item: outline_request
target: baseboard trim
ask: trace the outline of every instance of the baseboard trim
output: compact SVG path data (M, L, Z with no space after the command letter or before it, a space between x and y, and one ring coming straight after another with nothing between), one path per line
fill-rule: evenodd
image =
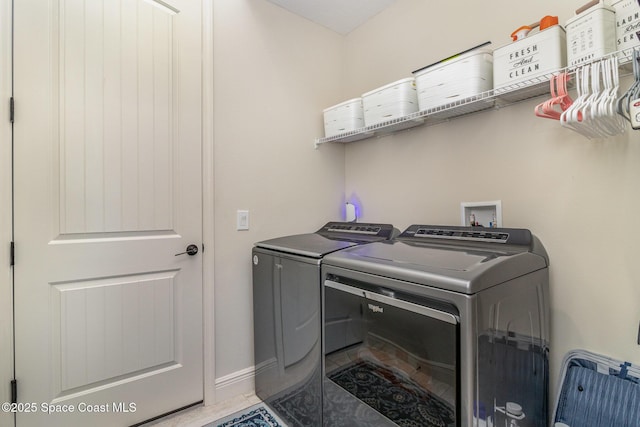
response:
M255 367L252 366L215 379L215 397L216 403L221 402L242 395L250 394L255 392L255 384L254 380L255 376Z

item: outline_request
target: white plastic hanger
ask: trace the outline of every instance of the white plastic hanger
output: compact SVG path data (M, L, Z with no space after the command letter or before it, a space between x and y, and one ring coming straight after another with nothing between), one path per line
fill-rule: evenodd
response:
M601 63L599 62L591 63L590 78L591 76L590 85L591 92L589 96L584 102L584 107L583 111L585 116L583 121L581 122L582 128L582 133L589 138L597 138L602 136L597 125L597 109L598 101L602 93L600 85L601 73Z
M574 103L561 117L560 121L563 126L571 129L590 139L597 138L603 138L618 135L624 132L626 128L623 120L617 113L617 109L620 104L618 97L619 84L618 61L617 56L609 58L576 69L576 84L579 96Z
M604 78L605 90L598 106L597 113L601 130L605 133L605 136L613 136L621 134L625 132L626 128L624 121L621 116L617 115L616 109L619 87L619 65L617 56L613 56L604 62L603 74Z
M590 134L586 132L584 123L586 119L587 110L586 112L587 99L591 96L590 87L590 77L591 67L587 66L577 68L575 73L576 79L576 87L578 95L574 102L567 110L562 113L560 120L561 125L589 137Z

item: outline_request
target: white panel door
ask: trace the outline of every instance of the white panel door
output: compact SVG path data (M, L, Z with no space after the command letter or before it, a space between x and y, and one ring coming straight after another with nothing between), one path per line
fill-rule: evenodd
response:
M28 412L17 414L17 426L127 426L203 400L202 290L201 73L201 1L189 0L22 0L15 2L14 29L14 94L17 113L14 126L15 214L16 263L15 268L15 364L19 403L33 404ZM194 243L200 250L196 255L178 254Z

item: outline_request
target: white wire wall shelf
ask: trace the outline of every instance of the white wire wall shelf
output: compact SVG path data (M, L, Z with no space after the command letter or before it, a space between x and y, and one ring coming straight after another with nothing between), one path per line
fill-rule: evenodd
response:
M578 66L560 69L519 83L490 90L461 100L413 113L402 117L328 137L320 137L315 139L315 149L324 143L335 142L347 143L365 139L383 136L418 126L430 126L445 122L455 118L490 109L497 109L530 99L549 94L549 82L552 76L562 72L574 73ZM607 59L617 54L621 70L628 71L634 49L628 49L611 53L603 57L595 59L589 63L581 64L580 66Z

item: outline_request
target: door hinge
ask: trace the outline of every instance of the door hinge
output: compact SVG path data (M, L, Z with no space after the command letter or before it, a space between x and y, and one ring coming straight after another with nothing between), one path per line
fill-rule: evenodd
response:
M10 384L11 390L11 403L17 403L17 380L13 379Z
M14 99L12 96L10 99L10 104L9 108L10 114L10 123L14 123L15 111Z
M10 243L10 266L14 266L15 262L15 245L13 241L11 242Z

